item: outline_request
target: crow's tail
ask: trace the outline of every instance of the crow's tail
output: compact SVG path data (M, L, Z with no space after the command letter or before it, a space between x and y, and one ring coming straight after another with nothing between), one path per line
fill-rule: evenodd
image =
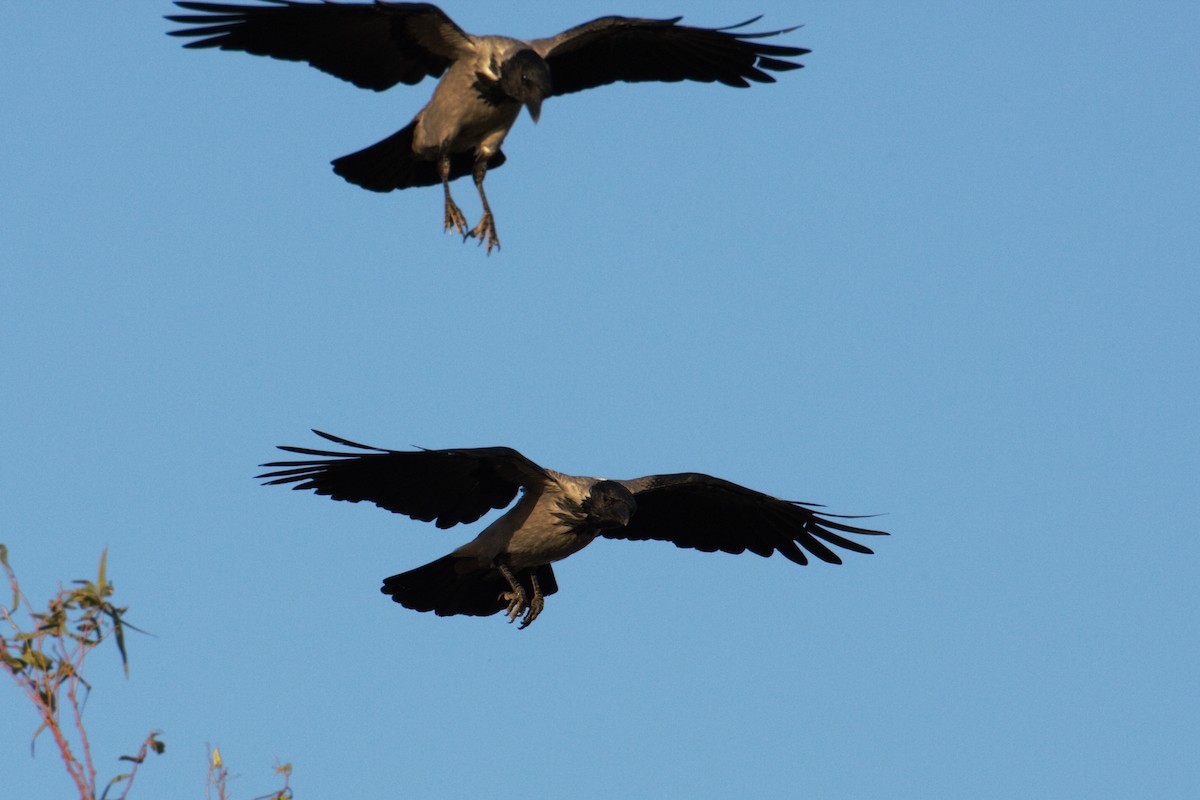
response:
M499 598L502 593L510 591L510 587L499 571L493 568L480 569L474 560L451 554L416 569L384 579L381 591L405 607L419 611L434 611L438 616L463 615L484 616L494 614L507 608L507 602ZM558 588L550 565L546 564L519 572L514 571L514 576L525 590L527 597L533 598L532 576L536 576L542 594L547 596L556 592Z
M354 153L338 158L332 162L334 172L350 182L372 191L383 192L412 187L438 185L440 181L436 162L421 157L413 151L413 135L417 121L415 119L408 126L383 140ZM451 154L450 180L470 174L474 164L474 155L471 151ZM488 162L489 170L500 166L507 159L501 151L497 151Z

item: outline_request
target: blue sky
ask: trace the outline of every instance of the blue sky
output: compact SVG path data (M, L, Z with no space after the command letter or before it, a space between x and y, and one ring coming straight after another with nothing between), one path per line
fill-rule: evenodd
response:
M130 640L131 678L121 678L115 654L99 654L88 709L102 775L151 728L163 729L168 753L145 766L131 797L200 797L207 744L218 744L246 799L269 791L274 759L294 762L297 797L373 796L974 798L1187 796L1198 783L1197 536L1200 247L1200 65L1197 5L753 2L445 4L465 30L541 37L605 13L671 17L714 26L765 13L764 26L806 25L785 40L814 49L803 70L742 92L706 85L617 86L547 101L540 124L519 120L487 185L504 249L491 257L442 233L438 190L369 194L332 175L327 162L401 128L427 99L431 84L373 95L301 65L221 52L188 52L164 34L169 3L142 1L99 9L94 3L6 3L0 13L0 66L6 74L0 229L0 535L32 598L48 597L58 581L93 575L102 548L131 621L155 635ZM893 536L840 567L686 551L665 544L601 541L556 568L561 589L528 631L492 618L438 618L401 609L377 592L380 578L427 562L473 536L478 527L437 530L379 510L256 485L252 477L278 444L313 444L312 426L382 447L512 446L556 470L611 477L697 470L844 513L876 513ZM7 798L62 798L70 789L48 739L29 757L34 716L3 688L0 760ZM469 182L455 191L473 225L479 209Z

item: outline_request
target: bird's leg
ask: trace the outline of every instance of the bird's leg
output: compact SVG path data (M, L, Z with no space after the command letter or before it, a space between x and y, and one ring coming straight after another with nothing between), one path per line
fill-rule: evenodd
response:
M482 245L486 238L487 251L489 255L492 248L500 249L500 242L497 234L493 215L485 193L483 184L487 169L487 158L478 158L475 163L473 171L473 178L481 199L483 210L483 215L477 226L464 237L478 237Z
M499 599L508 601L506 612L509 618L510 624L529 607L524 589L515 578L508 566L499 562L497 569L510 585L512 591L499 594Z
M444 222L444 229L448 231L454 229L456 233L466 236L468 231L464 214L454 202L452 198L449 184L450 160L448 153L441 153L438 164L439 174L444 190L445 203Z
M529 603L528 611L523 619L519 629L523 629L529 626L539 615L544 607L544 597L541 591L535 574L531 574L531 579L533 591L533 596Z

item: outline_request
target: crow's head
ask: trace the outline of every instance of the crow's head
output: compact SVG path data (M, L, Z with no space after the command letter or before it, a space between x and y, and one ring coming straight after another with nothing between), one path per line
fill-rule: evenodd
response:
M632 493L624 486L616 481L604 480L595 484L581 506L587 518L586 525L602 530L613 530L626 526L636 509L636 502Z
M543 59L532 50L524 49L517 52L500 65L499 87L505 95L525 105L536 124L539 118L542 100L551 94L552 87L549 67Z

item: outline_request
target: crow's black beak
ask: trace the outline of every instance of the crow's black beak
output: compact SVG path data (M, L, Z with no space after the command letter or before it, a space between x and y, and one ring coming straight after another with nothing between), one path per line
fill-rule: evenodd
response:
M526 106L529 113L535 124L537 123L540 117L542 98L537 97L526 100Z

